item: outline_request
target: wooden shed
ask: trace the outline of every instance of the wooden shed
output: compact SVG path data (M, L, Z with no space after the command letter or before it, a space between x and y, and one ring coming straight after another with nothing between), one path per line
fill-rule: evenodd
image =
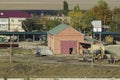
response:
M57 26L48 32L48 45L49 49L51 49L54 54L79 54L80 53L79 46L79 42L83 42L84 40L84 34L83 34L76 30L72 27L68 25L64 24L61 24Z

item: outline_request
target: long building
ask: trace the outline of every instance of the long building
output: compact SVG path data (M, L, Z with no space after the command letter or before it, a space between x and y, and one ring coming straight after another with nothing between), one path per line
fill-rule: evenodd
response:
M0 11L0 31L8 31L12 32L15 31L20 32L24 32L24 29L22 27L22 21L26 19L31 17L31 14L28 14L24 12L20 11Z
M0 10L61 10L63 7L63 2L64 0L0 0ZM97 4L99 0L66 0L67 1L69 5L69 9L73 9L74 6L78 4L79 5L81 10L87 10L91 8L96 5L97 5ZM120 8L120 0L103 0L107 2L109 7L110 7L110 9L116 8Z

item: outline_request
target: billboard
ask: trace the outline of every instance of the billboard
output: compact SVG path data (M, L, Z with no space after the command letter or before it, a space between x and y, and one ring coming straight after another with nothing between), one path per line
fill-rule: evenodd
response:
M93 26L93 32L102 32L102 21L100 20L95 20L91 22Z

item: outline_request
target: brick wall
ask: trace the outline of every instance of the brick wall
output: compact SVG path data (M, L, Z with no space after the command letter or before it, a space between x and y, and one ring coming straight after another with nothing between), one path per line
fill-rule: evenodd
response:
M53 50L55 54L61 54L61 40L66 40L77 41L77 53L79 53L79 49L78 51L79 46L79 42L85 41L84 40L84 35L80 33L74 29L70 27L68 28L67 28L56 35L55 34L54 41L54 50Z

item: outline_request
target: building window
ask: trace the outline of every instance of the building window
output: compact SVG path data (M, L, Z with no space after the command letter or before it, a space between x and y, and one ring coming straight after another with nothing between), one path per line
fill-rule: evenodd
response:
M21 22L21 20L18 20L18 22Z
M13 18L12 20L11 18L11 22L14 22Z
M7 19L2 19L2 22L7 22Z
M2 24L2 26L5 26L5 24Z

